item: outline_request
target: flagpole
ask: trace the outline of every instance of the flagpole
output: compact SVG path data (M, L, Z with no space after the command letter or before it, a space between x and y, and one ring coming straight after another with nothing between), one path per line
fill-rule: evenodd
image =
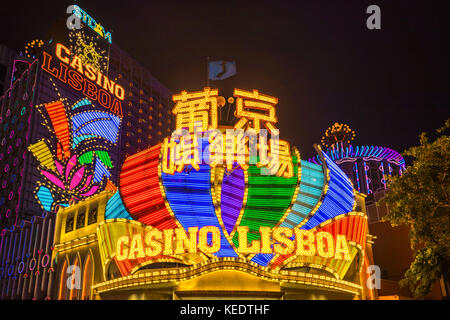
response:
M207 87L209 87L209 62L210 58L208 55L206 59L207 61Z

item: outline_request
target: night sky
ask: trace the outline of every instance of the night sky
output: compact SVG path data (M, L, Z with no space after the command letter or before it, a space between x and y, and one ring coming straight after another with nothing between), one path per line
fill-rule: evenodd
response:
M206 57L236 60L238 74L232 80L235 86L246 90L256 89L279 98L278 113L281 136L296 145L304 158L314 155L313 143L319 143L324 131L335 122L345 122L357 132L354 144L363 144L387 146L400 151L418 143L418 136L422 131L432 132L443 124L450 115L449 100L449 27L450 1L264 1L136 1L99 1L85 0L75 2L108 30L113 30L113 41L148 69L151 73L174 93L184 90L199 90L206 85ZM45 39L48 30L57 18L68 16L64 11L72 1L37 2L3 1L0 5L0 42L14 49L22 49L27 42L35 38ZM375 3L381 7L381 30L367 30L366 25L366 7Z

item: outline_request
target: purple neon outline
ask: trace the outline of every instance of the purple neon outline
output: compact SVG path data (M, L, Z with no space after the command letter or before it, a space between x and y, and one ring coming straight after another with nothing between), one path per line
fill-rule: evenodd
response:
M228 176L225 171L223 178L222 186L221 191L221 214L223 223L226 230L230 235L236 223L240 213L243 203L245 188L245 180L244 171L240 168L236 168Z

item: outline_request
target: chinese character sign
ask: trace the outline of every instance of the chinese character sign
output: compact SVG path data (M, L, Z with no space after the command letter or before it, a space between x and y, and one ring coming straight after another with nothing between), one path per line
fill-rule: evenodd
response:
M234 94L236 101L236 116L239 120L232 129L218 128L218 89L204 88L204 91L192 92L183 91L173 97L176 106L172 111L176 118L176 129L172 135L164 140L162 155L162 169L164 173L172 174L190 169L199 170L199 165L205 163L212 167L224 164L227 171L231 171L237 166L243 169L247 169L248 165L256 164L258 168L264 167L263 174L289 178L293 177L294 173L290 146L287 141L279 140L279 130L275 127L277 120L275 107L278 102L277 98L262 94L256 90L250 91L235 89ZM203 149L205 140L208 147Z

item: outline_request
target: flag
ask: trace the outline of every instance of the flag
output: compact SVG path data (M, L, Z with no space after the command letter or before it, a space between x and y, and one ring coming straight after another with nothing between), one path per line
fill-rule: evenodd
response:
M236 74L236 65L235 61L225 61L222 60L218 61L212 61L208 62L208 67L209 79L212 80L222 80L230 77Z

